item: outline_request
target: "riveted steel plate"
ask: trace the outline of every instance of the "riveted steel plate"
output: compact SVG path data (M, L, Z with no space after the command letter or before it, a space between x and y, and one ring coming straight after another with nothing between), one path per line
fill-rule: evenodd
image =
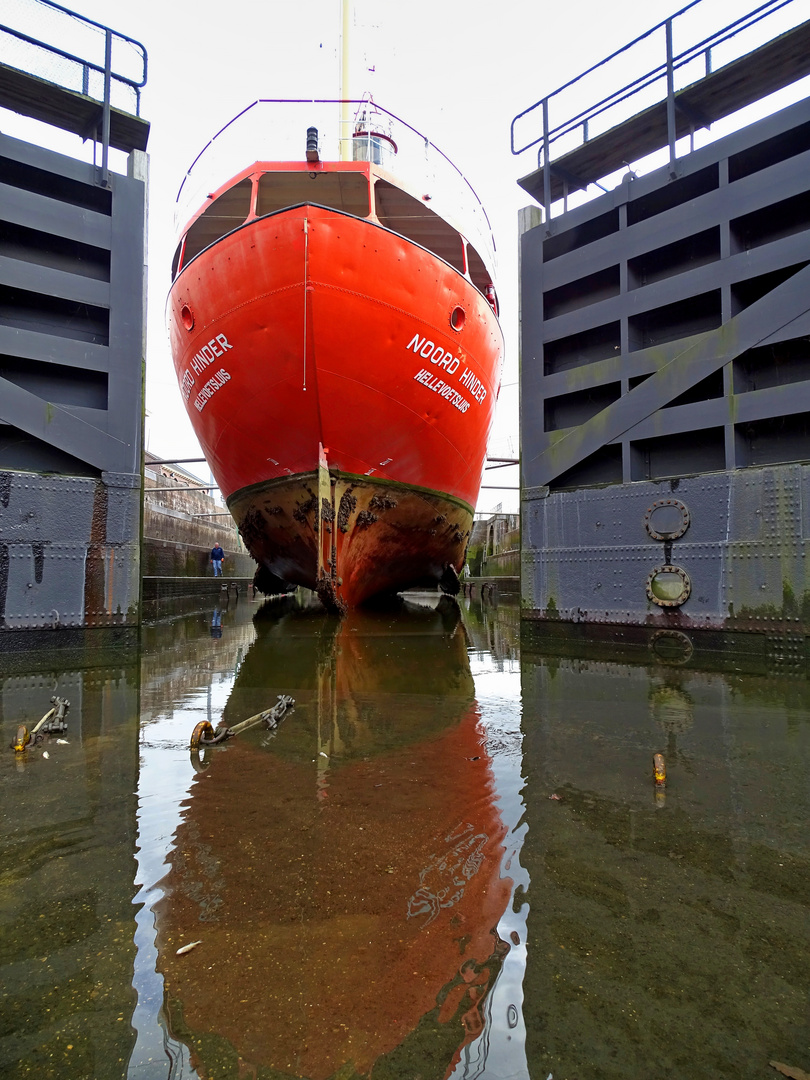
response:
M101 481L85 478L50 476L5 471L0 512L0 629L68 628L136 623L140 588L140 490L135 486L110 488Z
M810 620L810 542L803 507L810 504L810 467L787 465L683 478L679 483L649 481L573 491L558 491L524 509L522 598L525 611L565 620L655 625L676 618L694 627L749 626L757 629L780 620ZM651 571L665 564L680 566L691 580L691 595L676 609L665 610L647 596L646 583ZM653 539L642 524L647 510L664 499L675 499L689 510L689 529L679 536L663 540Z

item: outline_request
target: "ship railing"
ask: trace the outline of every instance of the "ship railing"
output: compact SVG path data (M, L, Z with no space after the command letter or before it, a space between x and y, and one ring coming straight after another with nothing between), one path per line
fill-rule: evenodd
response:
M766 0L747 13L727 23L729 8L726 0L693 0L684 7L519 113L511 122L511 151L516 157L537 146L537 169L543 168L543 203L547 221L552 211L551 183L554 161L619 125L651 105L667 101L667 141L670 164L676 160L676 95L681 89L735 61L758 46L801 23L806 16L792 0ZM709 127L697 118L690 137L690 148L694 148L694 128ZM597 189L608 190L604 185L596 183ZM638 163L624 162L626 169ZM615 87L605 94L605 87Z
M425 198L426 204L460 231L495 271L495 246L490 222L479 196L462 172L430 139L396 115L366 97L362 99L258 99L245 108L216 133L195 158L182 181L176 201L175 224L178 236L212 191L216 191L235 175L257 162L305 162L308 130L316 127L321 161L370 161L389 172L417 198Z
M106 183L108 151L110 136L110 107L140 117L140 91L147 81L147 51L140 42L91 19L78 14L51 0L4 0L0 9L0 53L3 65L38 77L102 103L101 130L95 134L97 141L102 143L102 172Z

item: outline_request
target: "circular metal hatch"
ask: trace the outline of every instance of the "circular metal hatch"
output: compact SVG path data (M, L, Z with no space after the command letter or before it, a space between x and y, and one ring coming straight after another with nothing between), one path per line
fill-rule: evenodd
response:
M677 539L685 533L690 523L690 517L689 512L685 504L675 499L662 499L653 503L646 512L644 519L644 526L651 537L656 540L664 541Z
M653 569L646 580L646 591L649 599L659 606L668 608L681 606L689 597L691 590L691 584L688 574L680 567L673 565L664 565Z

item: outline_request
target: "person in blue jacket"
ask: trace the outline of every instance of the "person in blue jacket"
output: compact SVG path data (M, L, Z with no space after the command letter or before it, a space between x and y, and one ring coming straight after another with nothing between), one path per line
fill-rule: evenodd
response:
M214 546L212 549L210 558L214 571L214 577L221 576L222 572L222 563L224 560L224 552L217 540Z

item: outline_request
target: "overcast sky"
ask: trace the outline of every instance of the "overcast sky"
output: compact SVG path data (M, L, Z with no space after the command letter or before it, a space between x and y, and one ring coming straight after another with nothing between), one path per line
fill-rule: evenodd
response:
M498 286L507 351L499 408L489 450L494 457L518 454L517 209L530 202L515 181L534 167L532 152L517 159L510 154L510 122L517 113L682 6L674 0L617 0L599 4L586 0L551 5L540 0L356 0L353 16L350 95L371 91L378 102L422 131L461 168L483 200L494 226L499 255ZM340 21L338 0L212 2L207 0L76 0L66 5L143 43L149 55L148 82L142 96L142 115L151 122L147 373L148 449L166 457L190 455L199 451L178 392L165 334L164 311L174 246L173 203L186 168L211 136L247 104L260 97L331 97L339 95L338 68ZM482 491L478 509L488 510L501 501L506 509L517 508L517 492ZM733 17L751 6L725 0L703 0L708 15ZM0 111L3 131L25 138L32 125ZM486 474L484 483L518 483L515 469Z

